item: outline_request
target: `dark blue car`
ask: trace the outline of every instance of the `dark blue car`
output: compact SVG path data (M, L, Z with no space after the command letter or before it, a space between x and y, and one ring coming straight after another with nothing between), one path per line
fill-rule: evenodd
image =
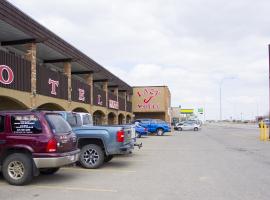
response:
M142 126L138 124L140 123L135 123L135 128L136 134L138 138L141 138L141 136L146 135L148 135L148 131L147 128L146 128Z
M157 119L136 119L135 122L139 122L140 126L141 126L148 129L146 130L151 133L155 133L156 135L160 136L164 135L164 133L172 131L170 126L167 122Z

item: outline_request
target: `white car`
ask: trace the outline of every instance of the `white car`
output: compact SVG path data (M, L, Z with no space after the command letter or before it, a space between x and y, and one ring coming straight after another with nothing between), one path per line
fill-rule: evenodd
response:
M186 122L182 124L178 124L176 127L176 130L182 131L185 130L191 130L197 131L202 128L201 127L200 125L193 122Z

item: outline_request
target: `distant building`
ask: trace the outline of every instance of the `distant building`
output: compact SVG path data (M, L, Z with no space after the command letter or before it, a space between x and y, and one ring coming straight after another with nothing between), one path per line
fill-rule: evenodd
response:
M171 107L171 123L175 124L181 121L181 117L180 108L178 107Z
M135 86L137 87L133 87L132 105L132 109L134 116L135 114L135 119L142 118L147 118L160 119L170 123L171 121L171 108L170 110L171 104L171 96L169 88L166 86Z

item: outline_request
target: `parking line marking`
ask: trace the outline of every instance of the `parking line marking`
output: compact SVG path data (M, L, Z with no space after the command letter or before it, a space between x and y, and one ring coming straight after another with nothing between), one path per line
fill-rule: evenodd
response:
M106 170L100 169L88 169L72 168L68 168L64 167L66 168L61 168L61 170L67 170L74 171L89 172L111 172L126 173L136 173L136 171L126 170L116 170L104 169Z
M79 191L86 191L90 192L88 191L97 192L108 192L115 193L119 191L112 189L106 189L90 188L74 187L64 187L48 185L49 186L45 185L40 185L36 186L29 186L32 188L48 189L61 190Z
M65 186L67 187L63 186L63 187L55 185L38 185L34 186L26 186L27 188L38 189L51 189L62 190L79 191L86 191L91 192L89 191L96 192L109 192L114 193L118 192L117 190L113 189L107 189L91 188L75 187ZM9 189L17 191L21 191L18 189L21 187L16 187L13 186L9 187ZM9 185L4 183L0 183L0 186L11 186Z

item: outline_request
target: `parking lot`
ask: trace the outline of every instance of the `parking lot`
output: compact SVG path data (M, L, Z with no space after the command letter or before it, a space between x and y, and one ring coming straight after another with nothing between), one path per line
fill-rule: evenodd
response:
M42 176L36 177L30 185L18 187L8 185L0 176L0 199L6 200L11 199L66 199L97 199L101 200L106 199L117 199L121 200L132 199L177 199L203 199L207 200L228 199L240 200L255 199L269 199L270 193L270 142L260 142L258 139L259 130L254 126L248 126L220 125L212 124L204 127L201 131L195 132L191 131L175 132L163 137L153 136L145 137L138 140L144 143L141 150L136 149L132 155L115 158L100 169L94 170L88 170L77 167L70 167L62 168L57 174L50 176Z

